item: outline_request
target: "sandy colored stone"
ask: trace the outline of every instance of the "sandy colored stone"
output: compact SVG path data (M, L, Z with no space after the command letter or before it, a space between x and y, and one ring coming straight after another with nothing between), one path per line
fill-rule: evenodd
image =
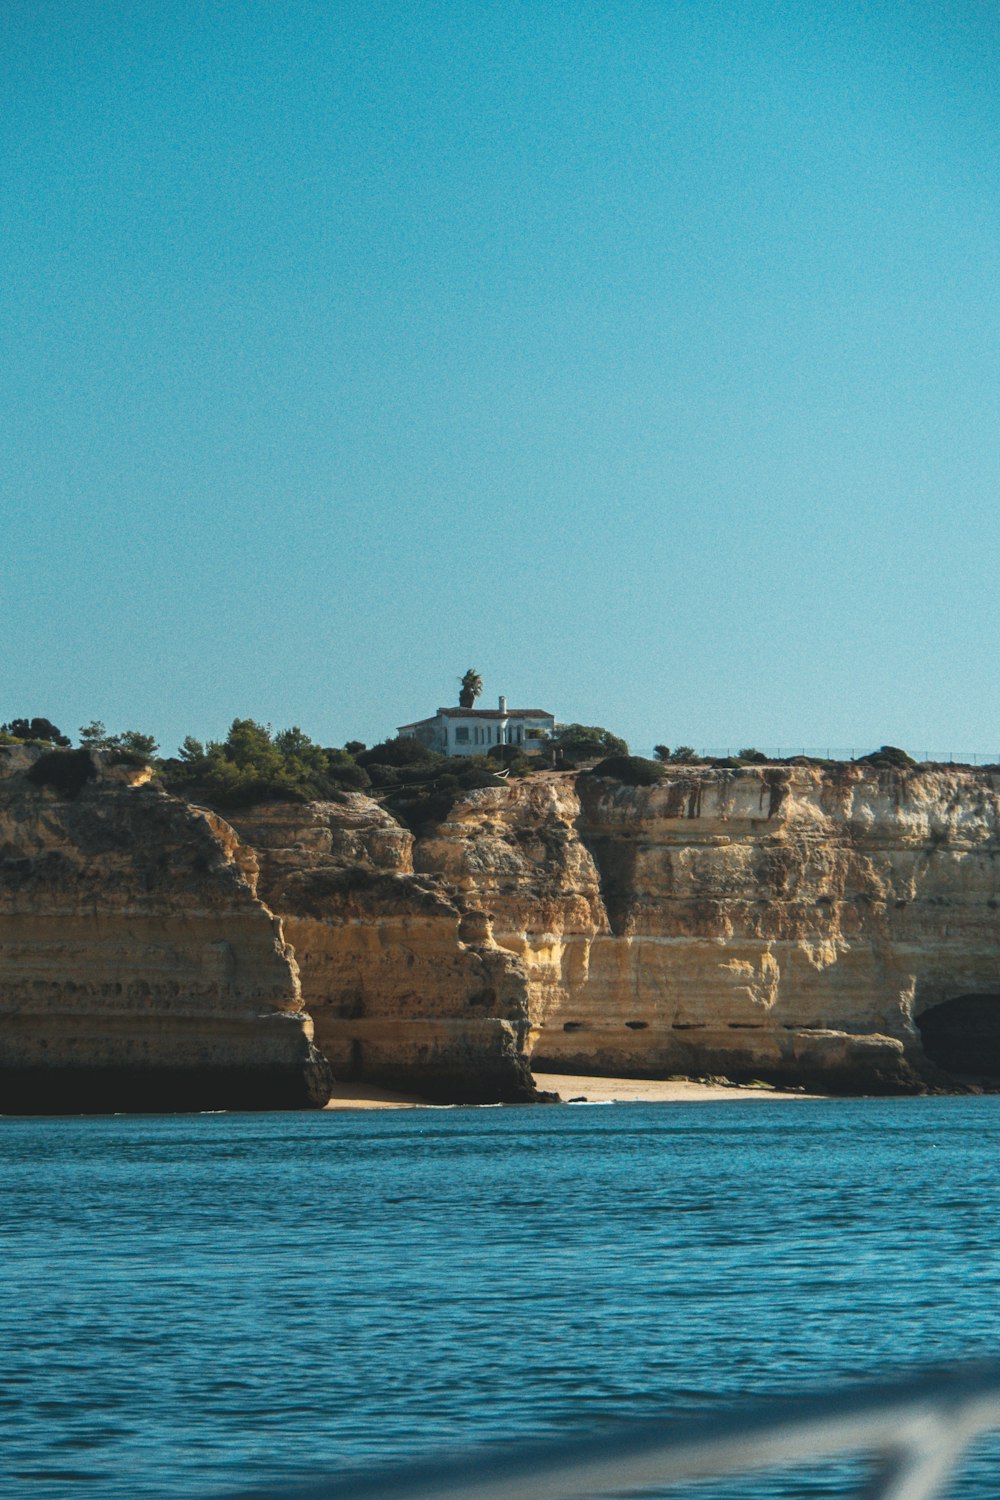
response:
M1000 802L996 772L963 768L670 767L660 785L640 789L573 773L544 773L461 796L444 822L417 841L373 798L355 792L326 803L265 805L225 820L102 762L75 800L30 784L31 751L0 753L0 1083L85 1074L103 1089L109 1078L204 1076L252 1079L262 1101L316 1068L309 1028L341 1083L441 1101L515 1100L531 1096L530 1064L553 1075L660 1081L711 1076L844 1092L911 1089L948 1082L924 1055L919 1022L929 1009L962 995L1000 995Z
M528 974L532 1064L544 1070L625 1075L718 1074L877 1092L941 1080L924 1056L917 1021L925 1009L965 993L1000 992L1000 808L996 772L956 768L892 771L844 764L836 767L671 768L655 788L633 788L593 777L554 773L471 794L413 854L417 871L437 875L487 912L495 939L517 956Z
M234 817L234 824L260 860L260 890L272 908L280 912L299 967L303 1002L314 1020L316 1040L338 1080L363 1080L449 1102L492 1102L527 1098L534 1092L527 1063L528 988L523 966L493 939L488 919L441 880L412 874L412 838L372 798L346 793L342 800L303 807L255 808Z
M329 1091L329 1070L312 1045L312 1024L303 1009L297 967L279 920L255 894L256 860L222 819L188 805L93 756L91 777L75 797L32 783L29 773L38 751L0 752L0 1110L56 1111L130 1108L259 1108L323 1104Z

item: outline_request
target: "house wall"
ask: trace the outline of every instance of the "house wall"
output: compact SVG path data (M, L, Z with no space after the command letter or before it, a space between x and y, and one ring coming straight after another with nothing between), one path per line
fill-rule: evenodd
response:
M473 715L439 715L412 728L408 726L397 731L403 736L416 738L431 748L451 757L485 755L496 744L510 744L529 753L539 750L554 726L554 720L543 716L492 718L486 719Z
M479 718L455 716L441 720L447 736L447 742L443 752L450 756L470 756L487 754L491 747L498 744L508 744L529 751L539 748L541 742L527 737L528 729L539 729L548 734L552 727L552 722L541 718L531 719L512 718L485 720Z

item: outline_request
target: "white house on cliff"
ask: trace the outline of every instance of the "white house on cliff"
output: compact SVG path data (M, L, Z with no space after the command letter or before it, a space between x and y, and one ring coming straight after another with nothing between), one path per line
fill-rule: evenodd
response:
M495 745L514 746L529 754L540 749L554 728L555 720L553 714L537 709L508 709L506 697L500 696L498 709L479 709L469 706L439 708L434 716L398 727L397 732L400 737L414 737L430 748L447 756L484 755Z

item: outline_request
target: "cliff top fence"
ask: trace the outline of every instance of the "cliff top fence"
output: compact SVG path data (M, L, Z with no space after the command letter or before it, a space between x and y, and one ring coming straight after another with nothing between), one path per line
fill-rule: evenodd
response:
M804 748L795 745L780 747L762 745L752 747L773 760L785 760L799 756L817 759L849 762L878 752L879 746L851 748ZM949 750L924 750L907 750L913 760L922 764L951 764L962 766L1000 765L1000 750L994 752ZM739 753L739 745L732 748L701 749L696 752L701 758L710 759L736 757Z
M992 1362L888 1385L869 1385L769 1403L722 1417L666 1422L646 1419L606 1434L535 1443L515 1441L438 1462L422 1462L409 1469L373 1471L306 1486L240 1492L228 1500L618 1500L623 1497L671 1495L677 1485L717 1478L862 1458L867 1461L858 1500L933 1500L944 1495L967 1450L982 1434L1000 1427L1000 1364ZM998 1474L991 1471L988 1487L974 1493L997 1493Z

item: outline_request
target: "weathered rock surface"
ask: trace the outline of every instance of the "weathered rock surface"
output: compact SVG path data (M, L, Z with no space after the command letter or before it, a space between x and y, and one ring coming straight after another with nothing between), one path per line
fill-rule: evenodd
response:
M594 777L553 774L470 795L413 853L417 870L436 874L487 911L497 941L519 956L529 976L532 1061L541 1069L633 1075L721 1074L846 1090L895 1090L942 1082L939 1066L968 1075L1000 1075L1000 777L986 769L883 771L844 767L675 768L658 787L632 788Z
M260 892L282 919L299 964L303 1001L315 1023L316 1041L339 1079L361 1079L451 1102L510 1101L535 1097L527 1059L528 979L517 959L494 942L487 919L441 882L412 874L412 836L370 798L348 792L338 802L257 807L232 819L241 837L260 857Z
M32 752L0 752L0 1108L271 1107L322 1102L329 1075L310 1038L341 1078L363 1079L455 1102L532 1098L530 1063L551 1071L647 1076L719 1074L836 1090L878 1092L1000 1079L1000 775L989 770L834 767L671 768L660 785L637 789L589 776L550 772L462 796L443 824L417 840L374 800L354 792L328 803L263 805L226 821L96 761L76 789L32 783Z
M0 1111L65 1112L79 1111L303 1107L323 1104L329 1095L330 1069L311 1044L312 1026L302 1007L297 967L278 920L255 894L256 861L224 821L149 786L129 784L143 778L77 751L82 784L66 791L31 780L38 751L10 749L0 753Z

